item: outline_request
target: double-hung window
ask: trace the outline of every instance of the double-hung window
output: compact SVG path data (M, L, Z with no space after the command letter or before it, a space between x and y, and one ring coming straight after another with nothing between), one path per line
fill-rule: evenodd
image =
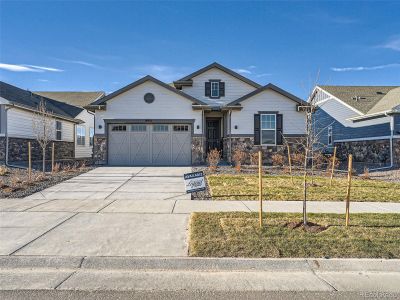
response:
M62 139L62 122L60 121L56 121L55 126L56 124L56 139L57 141L61 141Z
M220 96L219 93L219 83L220 85L219 81L211 81L211 97L214 98L218 98Z
M89 140L90 146L93 146L94 142L94 128L89 128Z
M85 141L86 131L84 126L78 125L77 124L76 131L77 141L77 145L82 146L86 145L85 144Z
M262 114L261 117L261 128L260 132L261 136L261 144L264 145L276 145L276 115L274 114Z
M332 126L329 126L328 129L328 145L332 145L333 141L333 130Z

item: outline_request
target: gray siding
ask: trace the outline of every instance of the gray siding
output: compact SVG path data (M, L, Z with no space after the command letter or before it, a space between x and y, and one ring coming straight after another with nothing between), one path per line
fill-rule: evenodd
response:
M315 114L315 125L316 131L319 135L319 142L324 145L328 145L328 138L327 127L332 125L333 135L333 141L347 139L352 139L365 138L386 136L390 136L390 122L386 123L361 127L354 128L345 126L340 123L332 117L322 109L318 109Z
M6 123L6 116L5 105L0 105L0 134L4 134L5 133Z

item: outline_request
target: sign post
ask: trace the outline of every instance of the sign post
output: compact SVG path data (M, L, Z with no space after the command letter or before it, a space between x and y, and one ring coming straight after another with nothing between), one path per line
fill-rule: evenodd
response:
M346 203L346 226L347 228L349 224L350 210L349 212L350 204L350 194L351 188L352 170L352 164L353 156L350 154L348 158L348 182L347 186Z
M206 188L204 174L201 170L200 172L196 172L184 174L184 178L186 193L191 193L200 191L204 191Z

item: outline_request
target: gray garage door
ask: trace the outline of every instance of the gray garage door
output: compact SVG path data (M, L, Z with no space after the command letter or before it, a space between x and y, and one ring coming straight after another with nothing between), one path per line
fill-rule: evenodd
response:
M109 128L109 146L108 161L110 165L191 165L191 126L184 124L111 124Z

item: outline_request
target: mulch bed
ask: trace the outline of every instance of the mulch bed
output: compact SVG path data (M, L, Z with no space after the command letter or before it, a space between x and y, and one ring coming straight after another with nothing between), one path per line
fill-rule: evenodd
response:
M42 172L33 170L32 175L33 180L29 183L28 176L28 171L25 169L14 168L8 167L8 172L4 175L0 177L0 198L22 198L43 190L47 188L74 177L87 172L95 168L91 166L89 167L78 168L74 170L62 171L52 174L48 173L43 177Z

